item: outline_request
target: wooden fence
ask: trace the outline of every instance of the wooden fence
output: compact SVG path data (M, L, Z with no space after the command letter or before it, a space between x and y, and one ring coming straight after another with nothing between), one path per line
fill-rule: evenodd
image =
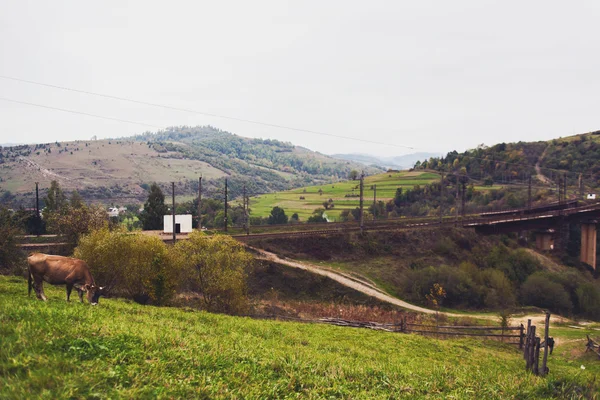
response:
M309 323L322 323L340 326L363 328L392 332L413 333L424 335L431 335L439 338L444 337L480 337L493 339L516 345L523 351L523 356L526 362L526 368L536 375L545 376L549 371L547 365L548 355L552 353L554 345L554 339L549 336L549 327L550 313L546 311L544 339L536 335L537 327L531 324L531 320L528 320L527 329L522 325L505 327L499 326L477 326L429 325L413 323L408 323L405 316L397 323L384 323L353 321L336 318L305 319L301 318L273 315L254 316L253 318L286 320ZM588 349L595 352L597 347L600 357L600 347L588 337ZM543 348L542 364L540 369L540 352Z
M362 328L392 332L407 333L415 333L423 335L431 335L439 338L452 337L480 337L503 341L505 343L517 345L522 349L526 338L524 325L503 327L499 326L474 326L432 325L408 323L405 317L397 323L383 323L356 321L346 320L338 318L330 318L308 319L293 317L273 315L263 316L254 316L254 318L287 320L291 321L311 323L321 323L339 326Z
M544 335L544 339L542 342L541 337L536 336L538 327L531 325L531 320L528 320L527 326L527 330L523 352L523 356L526 362L526 369L532 371L535 375L546 376L550 369L547 366L548 352L552 353L554 345L554 339L549 336L549 329L550 313L546 312ZM543 347L543 356L541 369L539 365L540 357L540 352Z

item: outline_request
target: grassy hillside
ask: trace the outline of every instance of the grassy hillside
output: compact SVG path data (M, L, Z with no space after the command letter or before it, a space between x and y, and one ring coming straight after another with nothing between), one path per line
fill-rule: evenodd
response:
M14 194L20 199L29 198L28 206L32 204L36 182L40 182L42 191L49 186L52 180L57 180L65 190L77 189L85 199L120 204L135 202L135 198L144 199L145 195L144 184L156 182L167 188L173 180L177 184L177 192L181 195L193 195L197 193L197 178L203 175L203 188L207 197L222 193L224 176L230 179L230 194L233 198L241 193L242 184L246 184L250 193L261 193L323 182L334 182L347 177L350 170L364 168L370 174L381 170L333 158L291 144L277 141L245 138L210 127L175 127L158 133L148 133L130 138L92 141L57 142L51 143L0 148L0 197L5 201L11 200Z
M323 207L323 201L333 200L334 208L327 211L327 215L330 220L337 220L343 210L353 209L359 206L359 180L310 186L279 192L250 197L251 216L256 216L267 217L274 206L283 207L288 217L297 212L301 220L305 221L317 208ZM394 198L397 188L412 189L417 185L423 186L439 182L440 174L421 171L402 171L398 172L390 172L367 176L364 180L364 202L365 208L372 205L376 188L377 200L386 202ZM474 186L476 190L483 192L502 188L501 184L492 186Z
M169 308L145 307L116 299L102 299L98 307L64 302L62 289L48 289L49 302L26 298L26 283L22 278L0 278L0 398L22 399L37 398L257 398L270 399L293 398L352 398L356 399L393 398L551 398L592 396L599 389L593 379L600 371L597 363L584 356L550 356L550 376L539 378L525 372L522 354L507 344L469 340L438 340L416 336L328 326L261 321Z

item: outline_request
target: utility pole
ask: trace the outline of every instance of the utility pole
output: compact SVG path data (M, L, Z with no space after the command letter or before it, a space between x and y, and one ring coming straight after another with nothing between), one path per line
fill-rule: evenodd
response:
M202 227L201 215L201 211L202 191L202 176L200 176L199 179L198 199L198 230L200 231Z
M564 203L566 203L568 199L567 192L567 175L566 171L563 175L563 199Z
M529 175L528 184L528 209L531 209L532 205L532 180L531 175Z
M250 230L249 211L249 197L250 196L246 195L246 209L245 213L246 219L246 234L248 235L250 234Z
M363 196L364 172L361 171L360 182L360 191L359 212L359 220L361 235L363 232L363 220L364 222L363 215Z
M175 182L172 182L172 224L173 244L177 243L176 242L176 223L175 202Z
M248 219L247 208L246 187L245 183L243 186L243 204L244 218L243 227L246 232L247 232Z
M224 213L224 224L225 228L224 229L226 233L228 230L228 183L227 178L225 178L225 194Z
M462 204L462 216L464 219L465 214L466 192L466 184L464 181L462 184L462 194L461 198Z
M455 210L455 223L458 224L459 208L459 190L460 184L459 179L459 175L455 175L456 179L456 191Z
M440 206L439 221L441 225L443 221L443 207L444 187L444 173L442 170L441 174L440 189Z
M580 172L579 176L579 180L578 185L579 189L580 197L582 200L584 198L583 181L583 176Z
M375 206L377 202L376 197L376 184L373 185L374 194L374 198L373 202Z
M36 228L36 233L39 237L41 230L41 221L39 207L39 199L38 182L35 182L36 188L36 225L35 230Z

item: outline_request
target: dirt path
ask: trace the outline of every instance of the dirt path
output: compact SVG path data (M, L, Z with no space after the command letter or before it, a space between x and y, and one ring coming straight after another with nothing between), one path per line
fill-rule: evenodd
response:
M410 310L427 314L435 314L436 311L411 304L389 295L379 289L369 282L341 272L334 271L325 267L309 263L296 261L286 258L282 258L275 254L258 248L246 245L248 248L254 251L259 255L256 258L304 270L316 274L327 277L345 286L353 289L382 301ZM513 324L520 324L527 325L527 320L531 319L533 325L543 325L545 319L545 315L541 313L540 314L517 316L510 319ZM489 320L498 320L498 317L494 315L476 314L458 314L445 312L441 311L440 314L452 317L467 317L484 319ZM552 323L569 321L567 319L557 316L552 316Z
M538 159L535 165L536 174L536 178L541 182L547 184L552 184L552 181L544 175L541 171L540 165L539 165L541 160L545 157L546 153L547 150L549 146L547 146L544 150L543 152Z
M386 294L371 284L362 280L347 275L342 273L333 271L317 265L304 262L295 261L285 258L281 258L276 254L260 249L249 246L248 247L259 254L257 258L308 271L315 274L325 276L345 286L353 289L385 302L392 304L411 310L428 314L434 314L435 310L428 309L411 304ZM458 314L440 312L449 316L461 316Z

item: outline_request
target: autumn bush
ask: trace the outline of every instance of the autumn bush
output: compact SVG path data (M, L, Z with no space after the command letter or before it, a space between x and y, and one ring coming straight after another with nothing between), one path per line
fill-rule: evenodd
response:
M176 264L180 266L187 289L201 293L203 305L208 311L223 312L233 314L241 314L246 312L249 306L247 291L247 279L248 271L252 264L253 257L244 248L242 244L228 236L207 236L200 232L192 232L187 240L178 242L173 248L173 255Z
M166 304L174 294L181 281L181 269L170 254L169 250L162 240L158 237L141 234L132 234L121 232L112 232L107 229L100 229L82 237L75 251L74 256L84 260L89 264L96 281L100 285L107 285L109 291L131 298L140 303Z

